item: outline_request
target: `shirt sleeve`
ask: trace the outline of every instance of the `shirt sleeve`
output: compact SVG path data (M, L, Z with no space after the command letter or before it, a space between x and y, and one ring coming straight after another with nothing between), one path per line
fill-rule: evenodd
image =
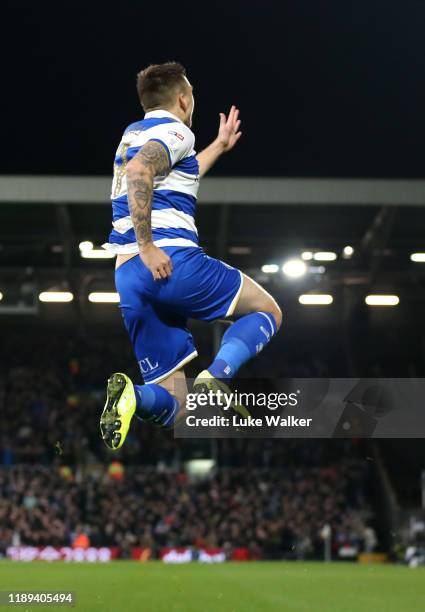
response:
M186 157L194 153L194 144L195 140L193 132L189 128L183 124L177 122L158 125L150 130L149 140L159 142L163 145L167 152L169 157L170 165L172 167Z

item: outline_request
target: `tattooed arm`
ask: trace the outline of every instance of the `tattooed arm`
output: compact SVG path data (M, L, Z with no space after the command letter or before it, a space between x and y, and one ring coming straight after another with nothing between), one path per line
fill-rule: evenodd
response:
M166 253L152 243L151 216L154 176L163 176L169 173L170 167L168 155L163 145L156 141L148 141L127 165L126 170L127 188L129 208L134 227L140 255L143 262L150 270L155 280L165 279L171 275L172 269L171 260Z

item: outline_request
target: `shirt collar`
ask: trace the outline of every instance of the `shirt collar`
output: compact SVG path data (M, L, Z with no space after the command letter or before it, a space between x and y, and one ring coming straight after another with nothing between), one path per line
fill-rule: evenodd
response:
M160 118L167 117L175 119L178 122L183 123L178 117L168 111L160 109L156 109L158 110L153 110L148 112L144 115L144 119L155 118Z

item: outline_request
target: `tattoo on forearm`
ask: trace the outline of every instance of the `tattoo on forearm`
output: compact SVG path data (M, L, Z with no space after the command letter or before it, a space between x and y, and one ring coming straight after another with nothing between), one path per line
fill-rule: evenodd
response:
M153 186L153 179L149 177L143 178L133 177L130 175L127 180L128 184L128 195L129 207L131 216L135 230L137 242L139 246L143 246L147 243L151 241L152 237L151 230L151 206Z
M164 148L160 143L154 142L149 142L142 147L136 156L145 168L149 170L149 173L133 171L128 170L127 175L127 187L129 208L135 231L138 245L141 247L152 241L151 220L151 212L153 188L153 180L155 176L163 176L169 173L170 169L168 157Z

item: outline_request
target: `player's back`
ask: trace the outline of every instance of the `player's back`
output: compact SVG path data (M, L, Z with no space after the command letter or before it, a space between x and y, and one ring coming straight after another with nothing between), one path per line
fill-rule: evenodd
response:
M191 130L176 117L167 111L157 110L146 113L143 120L130 124L125 131L116 153L114 164L114 175L111 196L112 203L113 229L104 247L116 253L137 253L138 247L128 205L126 173L127 164L145 143L152 140L162 143L169 157L171 172L165 177L155 177L152 204L152 234L154 243L158 246L198 247L198 237L195 221L196 200L199 183L199 167L194 148L194 136Z

